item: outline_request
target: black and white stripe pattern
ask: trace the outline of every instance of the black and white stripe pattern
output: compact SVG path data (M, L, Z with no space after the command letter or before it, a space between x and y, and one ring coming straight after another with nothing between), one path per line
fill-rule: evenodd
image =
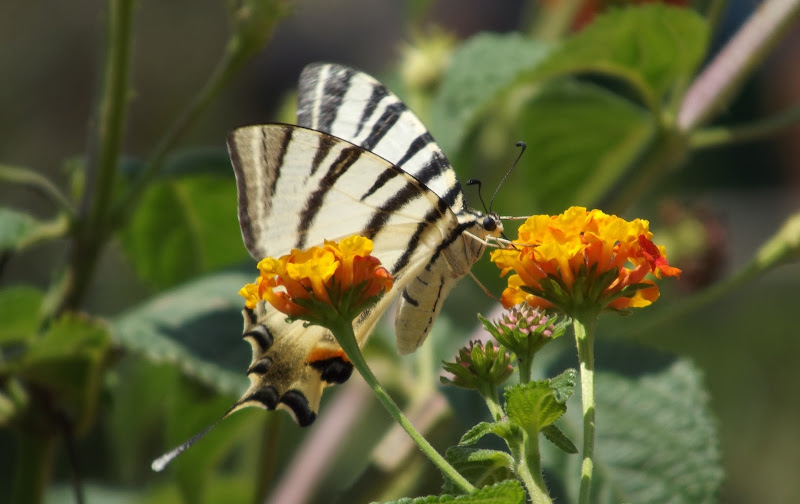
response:
M499 236L503 228L498 218L467 209L453 168L420 120L394 95L373 78L346 67L330 64L311 64L301 73L297 126L277 124L241 128L228 135L228 147L237 182L240 225L245 246L255 259L287 254L294 248L303 248L361 233L374 241L373 253L394 276L394 288L353 322L358 342L362 346L377 322L393 300L399 297L396 321L397 344L401 354L415 350L426 338L450 289L483 254L485 237ZM243 338L251 345L253 356L247 372L251 386L224 416L248 406L287 410L299 425L306 426L315 421L324 387L348 380L353 368L330 332L318 326L305 327L302 321L287 324L285 315L262 301L254 310L245 309ZM205 435L216 423L153 462L156 472Z
M466 207L459 182L451 165L425 126L402 101L378 81L365 74L344 66L326 63L316 63L307 66L301 74L299 84L298 125L326 133L348 141L374 153L400 168L421 182L441 198L455 211Z
M237 181L239 197L239 218L244 242L254 259L285 254L295 247L300 249L360 233L374 240L374 253L395 277L394 289L355 321L356 335L361 345L394 299L399 298L396 324L398 348L402 354L415 350L428 334L450 289L483 254L485 238L499 235L503 228L498 219L467 208L452 166L418 118L392 93L372 78L349 68L330 64L308 65L301 75L297 126L280 124L244 127L229 134L228 146ZM256 321L247 322L246 338L254 348L250 370L251 388L237 405L259 404L268 408L287 407L300 423L310 422L317 410L323 385L347 380L351 367L339 357L324 357L337 346L330 333L317 327L303 328L301 323L286 324L283 315L262 304ZM269 334L265 344L259 335Z

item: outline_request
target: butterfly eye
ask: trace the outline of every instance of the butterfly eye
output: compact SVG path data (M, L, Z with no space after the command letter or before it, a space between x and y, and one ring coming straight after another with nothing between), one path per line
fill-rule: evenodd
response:
M483 221L483 226L485 230L489 231L493 231L497 229L497 223L496 219L492 216L486 216Z

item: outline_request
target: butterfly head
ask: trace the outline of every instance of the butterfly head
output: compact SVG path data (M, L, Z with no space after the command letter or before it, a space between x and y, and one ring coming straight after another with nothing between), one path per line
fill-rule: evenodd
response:
M484 216L481 224L487 235L496 236L500 236L503 231L503 226L501 220L497 214L492 213Z

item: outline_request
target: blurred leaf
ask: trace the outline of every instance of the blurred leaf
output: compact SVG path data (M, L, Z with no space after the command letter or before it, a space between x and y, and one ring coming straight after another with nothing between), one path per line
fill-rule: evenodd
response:
M445 459L462 475L471 483L478 488L515 478L512 468L515 462L510 454L502 451L486 449L478 449L470 447L458 446L449 448L445 454ZM459 487L446 477L441 491L445 494L458 494L463 493Z
M598 503L637 502L679 502L694 503L715 502L723 477L717 434L700 373L689 361L682 359L657 363L652 352L641 349L629 351L618 349L613 350L621 365L613 371L601 371L595 374L597 434L594 465L596 478L592 491L592 501ZM571 475L579 472L580 459L557 451L543 452L543 461L549 469L562 476L562 483L567 494L563 497L567 502L577 501L578 483L571 483ZM572 436L579 436L582 428L580 408L571 408L560 425ZM608 362L601 355L596 362Z
M619 97L594 85L566 81L548 86L522 107L519 116L520 135L527 142L528 148L521 161L520 171L528 180L526 187L538 203L537 207L549 212L558 212L571 205L592 206L615 185L626 170L652 138L655 128L654 120L646 111Z
M707 22L692 9L671 7L660 3L613 10L600 16L588 27L568 39L531 73L532 78L550 78L563 74L597 73L619 78L631 84L652 110L660 109L660 101L677 83L688 81L705 55L709 38L709 28Z
M175 475L185 502L198 503L209 503L218 502L211 499L208 494L215 485L216 469L234 449L238 448L241 443L241 434L249 434L246 438L247 443L251 445L260 443L261 431L251 429L262 425L267 416L282 415L253 408L249 415L242 411L227 418L173 462L170 469ZM167 428L167 437L169 444L165 451L187 440L221 418L229 409L237 397L226 396L208 397L207 391L200 391L196 390L187 390L169 401L169 414ZM242 502L252 502L255 489L252 481L242 490L247 492L247 497ZM252 471L252 461L247 467Z
M0 290L0 340L0 345L28 341L39 331L39 312L43 299L43 293L34 287L26 286L15 286Z
M91 319L68 314L56 320L42 337L34 339L25 353L18 359L10 363L10 369L24 381L48 392L49 396L57 403L59 408L72 417L75 430L79 435L87 429L95 415L103 371L110 346L108 328L104 323Z
M15 250L21 242L34 233L37 226L37 222L30 214L18 211L10 208L0 207L0 250Z
M426 504L449 503L451 502L461 504L524 504L526 501L526 495L520 484L517 480L506 480L493 485L481 488L472 494L455 496L451 495L432 496L413 498L406 498L384 503L385 504Z
M240 372L234 373L221 367L219 356L225 353L224 348L232 347L242 355L249 356L250 349L241 339L241 317L239 313L245 303L237 293L241 286L252 281L254 275L235 272L226 272L209 276L168 291L112 320L113 337L123 346L156 362L170 363L179 367L185 374L222 393L238 396L246 387L248 382L244 373L250 357L245 357ZM200 344L208 344L209 359L199 358L197 349Z
M108 406L108 441L115 456L115 470L120 476L122 482L130 484L147 478L151 475L150 463L155 455L150 441L161 428L172 398L185 393L179 386L181 375L178 368L169 364L157 365L138 356L131 355L123 359L115 368L112 377L108 380L112 385L110 389L114 399Z
M106 486L84 482L82 489L84 494L85 502L92 503L115 504L141 504L141 490L133 488L125 488ZM45 504L61 504L74 502L75 498L75 490L73 486L65 484L52 485L48 490L44 500Z
M0 427L5 427L13 424L17 419L17 415L26 411L30 403L28 395L20 381L15 377L3 377L0 380Z
M195 148L176 151L168 156L159 175L161 179L165 178L204 174L216 175L229 178L233 173L229 156L226 149L217 147L210 147L206 148Z
M232 264L248 256L243 246L237 220L237 200L235 183L232 178L209 175L194 175L153 183L145 194L140 205L122 236L122 243L140 277L158 287L170 286L208 271Z
M445 152L455 153L468 132L486 109L514 82L521 73L532 68L547 55L550 46L530 39L518 33L499 34L495 33L482 33L474 36L461 45L455 52L432 106L432 130L435 131L437 140Z

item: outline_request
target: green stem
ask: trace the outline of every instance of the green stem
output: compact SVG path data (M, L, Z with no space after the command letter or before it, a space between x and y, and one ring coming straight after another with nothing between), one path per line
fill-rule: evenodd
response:
M15 473L12 493L10 502L14 504L34 504L42 502L51 475L57 437L54 432L43 432L21 429L17 438L18 446L18 453L15 463Z
M710 148L756 140L768 137L800 122L800 103L769 118L748 125L737 127L714 127L695 131L690 136L690 146L694 149Z
M125 195L121 198L119 203L114 210L114 225L118 227L124 225L128 219L145 189L161 171L165 157L176 144L181 137L207 108L228 82L248 60L251 53L243 49L239 39L234 37L230 40L222 57L206 82L168 128L153 150L143 171Z
M87 184L79 212L76 232L65 280L56 312L77 308L81 303L87 291L97 260L110 231L108 225L109 208L114 188L128 96L134 0L108 0L108 49L104 66L103 84L97 110L96 127L90 140L86 170Z
M492 417L496 421L501 420L504 414L502 407L500 405L496 387L492 384L481 381L479 392L484 399Z
M598 313L592 310L577 314L573 319L573 324L580 366L583 415L583 457L581 469L581 478L579 504L588 504L590 497L593 469L593 459L595 428L594 370L593 346L597 317Z
M0 165L0 180L7 182L28 186L35 190L56 205L67 212L70 216L74 216L75 212L71 202L68 199L50 180L38 173L30 169L20 167L5 165Z
M528 356L520 359L518 355L518 372L519 376L520 384L526 384L530 382L531 373L532 365L532 359L528 358Z
M378 381L364 359L355 337L352 326L352 321L341 319L330 327L340 345L350 360L374 392L379 400L391 415L406 431L423 452L442 472L465 492L470 494L477 489L452 467L415 428L406 417Z
M555 41L564 37L565 34L569 32L580 9L586 0L564 0L566 1L554 2L540 5L539 15L536 16L536 20L531 30L532 34L537 40L550 41Z
M515 459L518 463L515 472L522 481L526 488L533 504L551 504L552 500L548 494L546 485L542 474L538 435L530 436L525 433L524 440L521 444L522 454L519 449L515 450Z
M81 207L81 216L87 216L91 227L103 222L107 217L106 212L110 204L117 172L117 164L122 140L128 94L128 85L130 70L131 48L134 0L108 0L108 49L104 66L103 85L97 111L96 126L91 142L87 164L87 186Z

